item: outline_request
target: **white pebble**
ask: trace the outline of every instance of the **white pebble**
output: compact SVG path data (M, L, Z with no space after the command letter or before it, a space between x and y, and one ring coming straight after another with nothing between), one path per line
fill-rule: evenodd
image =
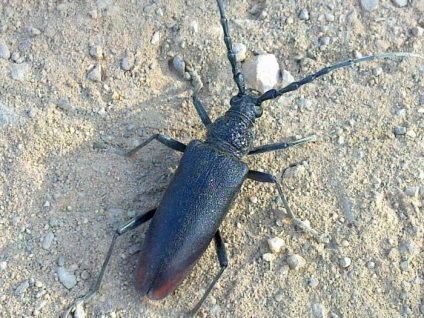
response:
M194 34L198 32L198 22L196 21L192 21L189 26L189 28L190 32Z
M377 8L379 4L379 0L361 0L361 5L363 9L369 12L373 11Z
M392 0L392 1L395 5L399 7L403 7L407 5L408 1L409 0Z
M54 234L51 232L50 232L43 238L42 247L43 249L48 250L50 248L54 238Z
M404 191L405 194L411 197L415 197L418 196L419 191L419 187L415 186L410 186L412 187L407 187Z
M273 254L274 253L279 253L283 247L284 245L284 240L278 237L272 237L274 238L270 238L267 240L268 244L269 247Z
M275 55L271 54L263 54L254 57L250 60L244 63L242 67L242 72L244 73L246 80L246 85L262 93L267 91L274 87L277 83L279 78L279 65Z
M236 56L236 60L239 62L241 62L245 60L246 58L247 49L245 45L241 43L238 43L233 46L233 50Z
M103 54L103 50L101 46L93 45L92 45L89 50L89 54L94 58L98 60L102 58Z
M173 61L173 65L174 67L178 72L182 76L184 76L185 72L185 67L186 67L184 59L180 56L178 55L174 57Z
M350 266L351 264L351 259L347 257L342 258L340 259L339 263L341 267L346 268Z
M283 87L288 85L295 81L294 77L293 77L289 71L285 70L283 70L282 73L282 83Z
M59 280L67 289L70 289L75 286L77 282L76 277L75 275L68 273L68 271L63 267L59 267L57 271Z
M88 72L87 77L88 79L94 81L101 81L101 68L100 64L97 64Z
M153 35L151 39L151 44L157 44L159 42L160 38L160 32L158 31L156 31Z
M262 256L264 260L264 261L269 262L273 262L271 261L275 260L276 256L274 254L270 253L266 253Z
M9 49L5 41L4 41L0 39L0 58L3 59L9 59L11 56L10 50Z
M24 63L20 64L13 64L11 68L11 77L15 80L22 82L28 80L30 68L28 64L27 63Z
M121 60L121 69L125 71L129 71L133 69L135 61L135 59L134 54L127 52L126 56Z
M320 303L316 303L312 305L312 309L313 317L321 317L319 318L327 317L327 311L325 307L321 304Z
M306 261L303 257L298 254L292 254L294 255L289 255L287 258L287 262L290 268L294 270L298 270L300 269L306 265Z

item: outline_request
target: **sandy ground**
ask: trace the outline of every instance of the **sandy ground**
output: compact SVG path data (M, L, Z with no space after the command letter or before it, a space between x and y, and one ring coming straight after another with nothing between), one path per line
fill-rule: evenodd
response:
M215 1L170 0L144 1L29 1L5 0L0 5L0 39L13 56L0 62L0 317L57 317L77 297L87 292L101 266L114 229L139 212L156 207L181 155L156 143L129 160L92 147L99 140L127 150L158 131L186 143L195 138L203 138L205 131L191 103L192 87L169 64L177 54L193 62L204 84L199 96L213 119L224 113L235 88L226 54ZM287 140L315 133L322 137L317 142L245 159L250 168L279 175L289 165L300 163L282 182L293 210L331 240L328 244L321 244L281 218L275 187L247 181L221 228L231 262L228 269L199 314L204 317L422 317L424 313L423 289L424 97L424 61L413 58L370 62L339 71L272 102L264 102L264 114L257 124L256 145ZM424 2L413 0L402 8L387 0L381 0L374 12L365 11L358 1L234 1L226 4L233 42L246 44L248 59L258 53L275 53L281 67L298 79L335 62L361 55L399 51L423 53ZM121 238L99 294L84 306L88 317L179 317L193 307L219 268L211 246L190 275L173 295L158 303L140 299L133 287L133 273L146 226ZM277 236L285 241L283 249L270 263L262 258L270 251L266 240ZM295 271L288 266L289 256L297 253L306 261ZM127 55L131 70L125 72L120 64ZM59 279L58 272L68 278L69 290ZM308 10L309 17L298 18L302 9Z

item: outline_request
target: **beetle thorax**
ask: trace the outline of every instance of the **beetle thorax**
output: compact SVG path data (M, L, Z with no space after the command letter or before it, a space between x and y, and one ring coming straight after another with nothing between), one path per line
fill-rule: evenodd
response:
M234 97L231 101L231 106L224 116L219 117L215 122L207 126L207 134L205 142L211 145L215 148L223 152L231 154L240 159L248 153L253 146L255 117L258 117L255 109L254 98L248 95L245 95L241 97Z

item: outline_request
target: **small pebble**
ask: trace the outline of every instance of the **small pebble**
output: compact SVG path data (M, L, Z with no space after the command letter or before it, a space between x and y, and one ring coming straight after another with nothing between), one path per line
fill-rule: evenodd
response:
M420 105L423 106L424 106L424 95L421 95L419 101Z
M70 109L71 107L69 99L65 97L61 98L60 98L57 103L57 107L63 110L65 110L65 111Z
M11 75L12 79L22 82L28 80L30 67L29 66L27 63L23 63L19 64L13 64L11 68Z
M407 242L403 244L399 247L400 253L404 259L408 259L409 260L413 258L417 253L417 249L416 245L412 242Z
M46 250L48 250L50 248L54 238L54 234L51 232L49 232L44 238L42 244L42 248Z
M282 73L282 81L283 87L288 85L295 81L294 77L293 77L289 71L285 70L283 70Z
M308 111L312 110L312 101L308 99L301 99L296 103L300 110L304 110L304 109Z
M275 260L276 256L274 254L270 253L266 253L262 256L264 260L264 261L269 262L273 262L271 261Z
M74 314L73 312L73 317L76 318L86 318L87 316L84 310L83 304L81 303L79 303L76 307ZM111 317L113 317L112 314L111 312Z
M283 247L284 245L284 240L278 237L272 237L274 238L270 238L267 240L269 248L270 249L272 253L279 253Z
M32 34L30 35L37 36L41 34L41 31L40 30L36 28L31 26L31 27L28 28L28 31Z
M400 109L396 111L396 115L400 117L402 117L406 116L407 113L406 109L402 108L404 109Z
M7 267L7 262L6 261L2 261L1 263L0 261L0 271L2 271L6 269Z
M26 280L18 286L15 290L15 295L22 295L28 288L30 286L29 281L30 280Z
M312 277L309 278L308 283L309 287L314 288L319 284L318 278L317 280L316 278L312 276Z
M412 314L412 310L409 306L405 305L402 310L402 316L410 316Z
M52 218L49 220L49 224L51 227L55 227L59 225L59 220L56 218Z
M402 262L401 261L400 266L401 270L406 272L410 270L410 262L407 260Z
M423 36L424 33L424 29L418 26L416 27L415 27L411 30L411 34L415 37L419 37Z
M61 255L61 256L58 257L57 264L59 267L63 267L65 263L65 257Z
M59 280L67 289L70 289L75 286L77 282L76 277L75 275L68 273L68 271L63 267L59 267L57 271Z
M382 67L377 67L372 70L372 74L377 77L381 75L383 72L383 71Z
M349 241L345 240L344 239L341 243L341 246L344 247L348 247L350 245Z
M100 64L96 64L87 74L87 78L92 81L101 81L101 68Z
M344 268L346 268L350 266L351 264L351 259L347 257L343 257L345 258L341 258L339 261L340 266Z
M309 11L306 9L301 9L298 15L299 19L305 21L309 20L310 16L309 15Z
M192 21L189 25L189 31L193 34L197 33L199 28L198 26L198 22L196 21Z
M379 4L379 0L360 0L361 5L363 9L369 12L373 11L377 8Z
M409 138L413 140L414 139L418 136L417 135L415 131L411 129L407 131L405 135Z
M96 59L99 60L103 57L103 50L101 46L94 45L90 47L89 52L90 56L91 56Z
M395 5L399 7L403 7L407 5L408 1L409 0L392 0L392 1Z
M121 69L125 71L130 71L134 68L135 62L135 57L133 53L129 52L127 52L125 57L122 58L120 65L121 65Z
M375 263L372 261L370 261L366 263L366 267L369 269L371 269L375 268Z
M289 255L287 258L287 262L289 266L292 270L298 270L305 266L306 265L306 261L303 257L298 254L292 254L294 255Z
M160 32L158 31L156 31L153 35L151 39L151 44L157 44L160 40Z
M90 278L90 275L88 271L87 270L83 270L81 273L81 278L84 280L86 280Z
M180 56L178 55L173 58L173 67L177 70L180 75L184 77L185 73L185 69L186 67L184 59Z
M327 13L326 15L325 13L325 17L327 22L331 22L335 21L335 16L333 14L329 13Z
M312 305L312 313L314 317L318 317L322 318L327 317L327 311L325 307L322 304L316 303Z
M410 186L412 187L407 187L404 191L405 194L411 197L415 197L418 196L419 191L419 187L415 186Z
M396 126L393 131L395 135L405 135L407 131L407 128L402 126Z
M9 59L11 57L11 53L5 41L4 41L0 39L0 58L3 59Z
M247 49L245 45L241 43L238 43L233 46L233 50L236 56L236 60L239 62L243 62L246 58Z
M249 196L249 201L253 204L257 204L258 202L258 198L255 196L251 196L250 198Z
M321 37L319 38L319 42L321 46L326 46L330 44L330 37L326 36Z

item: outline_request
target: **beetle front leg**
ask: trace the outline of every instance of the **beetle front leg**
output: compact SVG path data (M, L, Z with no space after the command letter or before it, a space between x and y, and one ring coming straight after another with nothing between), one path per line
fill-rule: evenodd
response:
M220 234L219 230L215 233L214 237L217 254L219 263L221 268L219 272L216 276L204 294L201 299L193 309L189 313L190 316L194 317L197 313L218 281L227 267L228 265L228 260L224 242Z
M270 174L258 171L250 170L247 175L247 178L260 182L274 183L277 188L279 195L282 200L284 206L289 216L293 221L293 223L307 233L312 236L320 242L326 243L328 241L321 236L318 232L310 227L310 225L304 222L297 218L290 207L286 198L283 192L282 187L278 181L276 177Z
M76 299L69 307L65 312L63 316L65 318L72 312L75 312L79 306L91 299L97 292L100 288L101 283L103 279L106 269L111 257L116 241L119 236L137 227L150 220L153 216L157 209L154 209L149 211L135 217L130 220L121 227L115 231L112 241L105 259L97 279L96 281L90 289L88 293L81 297Z
M170 148L180 152L184 152L186 148L186 145L172 138L162 134L155 134L134 148L128 151L126 151L101 143L94 143L93 147L100 149L105 149L110 152L114 153L121 156L130 157L142 148L144 147L154 140L158 141L164 145Z
M264 145L259 146L252 149L248 154L249 155L257 154L262 153L285 149L292 146L314 141L318 140L316 135L311 135L309 136L292 142L284 143L276 143Z

